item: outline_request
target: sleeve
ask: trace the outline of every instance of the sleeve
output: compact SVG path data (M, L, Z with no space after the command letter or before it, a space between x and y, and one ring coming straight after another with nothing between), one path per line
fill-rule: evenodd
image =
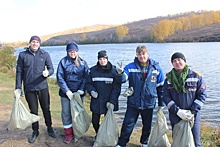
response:
M64 68L62 64L62 59L58 65L57 72L56 77L57 75L57 82L59 86L63 93L66 93L69 89L64 78L65 74L64 72Z
M89 68L87 63L84 61L84 67L83 80L79 88L79 90L85 91L83 90L85 90L86 82L87 78L88 79L89 72Z
M157 89L158 102L158 106L165 106L164 102L163 101L163 92L164 78L163 72L161 68L158 69L157 84L156 88L157 86L156 90Z
M54 69L51 58L48 52L47 54L46 63L45 64L49 72L49 76L50 76L54 73Z
M113 87L110 98L110 103L114 104L114 105L118 104L118 99L120 95L121 91L121 87L122 75L118 75L116 72L116 71L115 69L113 83Z
M18 60L17 59L16 73L16 80L15 89L22 89L23 73L24 75L23 70L24 68L23 59L21 55L21 53L19 53Z
M190 109L193 113L195 113L201 110L201 108L205 102L206 98L207 98L206 85L202 77L200 77L198 82L197 83L196 99L194 101Z
M124 83L128 80L129 74L129 68L127 64L124 68L124 71L121 78L122 83Z
M178 112L179 108L175 103L172 98L169 87L168 81L166 78L163 86L163 100L167 107L169 111L170 112L176 114Z
M97 92L93 84L94 84L92 80L92 74L93 70L90 69L88 72L88 74L86 84L86 89L89 94L91 94L91 91L93 91Z

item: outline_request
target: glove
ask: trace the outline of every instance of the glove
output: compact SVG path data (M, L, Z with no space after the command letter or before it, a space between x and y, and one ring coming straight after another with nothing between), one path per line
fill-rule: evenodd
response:
M177 113L177 114L182 120L186 120L187 121L191 120L194 115L195 114L192 114L190 110L179 109Z
M22 93L21 89L16 89L14 92L14 98L18 97L21 98Z
M73 98L73 94L69 89L66 93L67 97L71 100Z
M133 87L130 87L126 89L123 95L125 97L131 96L132 95L134 91Z
M116 67L117 74L119 74L119 75L123 73L124 71L122 67L122 61L121 63L117 62L117 63L119 67Z
M45 69L42 73L44 77L48 77L49 75L49 71L48 71L46 66L45 65Z
M80 90L76 91L81 95L85 94L84 93L84 91Z
M98 97L98 93L94 91L91 91L91 95L93 98L97 98Z
M107 102L106 106L108 109L112 109L113 111L114 107L114 104L113 104L109 102Z

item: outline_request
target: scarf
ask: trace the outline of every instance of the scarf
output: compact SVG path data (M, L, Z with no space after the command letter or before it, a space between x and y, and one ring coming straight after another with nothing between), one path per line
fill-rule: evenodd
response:
M179 73L173 68L170 72L166 74L167 79L173 86L177 92L181 92L181 91L185 93L187 93L187 90L185 88L185 81L188 74L188 70L189 70L188 66L186 65L181 73Z

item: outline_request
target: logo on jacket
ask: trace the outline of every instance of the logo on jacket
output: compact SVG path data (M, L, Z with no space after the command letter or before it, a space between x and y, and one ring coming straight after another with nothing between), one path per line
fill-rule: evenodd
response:
M154 76L151 77L151 82L156 82L156 77Z

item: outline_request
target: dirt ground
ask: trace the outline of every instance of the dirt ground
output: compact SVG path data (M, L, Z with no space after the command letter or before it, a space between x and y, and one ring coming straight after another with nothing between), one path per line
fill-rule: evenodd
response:
M35 142L31 144L27 141L28 137L32 134L32 131L31 126L22 131L20 131L12 132L7 130L7 127L9 123L12 107L13 106L0 104L0 147L29 147L27 146L33 147L31 146L37 147L35 146L42 147L59 147L63 146L68 147L92 147L93 143L93 136L95 135L93 130L92 125L90 127L87 133L81 138L76 142L73 141L69 144L65 144L63 143L64 135L64 131L62 125L61 119L56 119L52 118L53 124L54 129L58 132L58 136L59 137L55 138L50 137L47 133L47 129L44 123L43 117L40 121L40 130L39 128L40 133L38 137ZM131 142L128 146L131 147L138 147L141 145L135 145L136 143L135 144Z

